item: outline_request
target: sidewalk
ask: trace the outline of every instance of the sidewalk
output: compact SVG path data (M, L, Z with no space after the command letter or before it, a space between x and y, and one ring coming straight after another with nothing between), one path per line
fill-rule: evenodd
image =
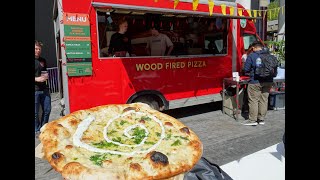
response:
M60 96L59 92L57 93L51 93L51 102L52 108L51 113L49 118L49 122L50 121L60 118L61 107L59 103L60 103Z
M221 169L226 172L229 176L235 180L285 180L285 152L284 145L282 142L272 146L249 155L221 166Z

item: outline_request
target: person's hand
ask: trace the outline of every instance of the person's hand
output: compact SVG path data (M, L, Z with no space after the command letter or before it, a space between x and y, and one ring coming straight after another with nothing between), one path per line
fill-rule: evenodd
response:
M47 71L42 71L41 73L41 77L42 77L46 80L47 80L49 76Z
M35 77L35 81L38 82L44 82L49 78L47 77L41 76L39 77Z
M40 75L46 80L48 79L48 73L46 73L44 74Z

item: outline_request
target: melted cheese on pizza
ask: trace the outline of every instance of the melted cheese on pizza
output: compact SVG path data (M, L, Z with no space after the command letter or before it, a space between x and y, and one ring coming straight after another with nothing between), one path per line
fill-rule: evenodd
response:
M90 126L95 119L93 116L89 116L79 124L77 129L73 136L73 142L75 146L83 148L93 152L102 153L108 153L120 155L129 155L131 156L137 153L147 153L153 150L160 144L162 140L165 136L165 130L163 125L161 121L154 116L150 114L143 113L130 110L109 120L106 125L100 121L99 120L97 124ZM87 140L81 141L85 132L85 137L89 137L89 141ZM101 135L94 135L98 132ZM105 139L102 139L102 134ZM103 126L103 131L101 130Z

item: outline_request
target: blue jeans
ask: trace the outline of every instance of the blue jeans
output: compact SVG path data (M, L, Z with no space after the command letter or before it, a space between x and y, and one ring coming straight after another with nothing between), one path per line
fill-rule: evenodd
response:
M51 110L51 97L48 89L43 91L35 91L35 132L41 131L40 130L40 128L49 121L49 118ZM41 104L42 110L41 120L39 122L39 110Z

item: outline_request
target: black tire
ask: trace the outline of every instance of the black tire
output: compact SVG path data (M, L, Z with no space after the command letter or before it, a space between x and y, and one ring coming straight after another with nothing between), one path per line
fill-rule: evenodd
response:
M139 102L147 104L152 108L159 111L160 109L159 104L155 99L150 96L142 96L137 98L132 102Z

